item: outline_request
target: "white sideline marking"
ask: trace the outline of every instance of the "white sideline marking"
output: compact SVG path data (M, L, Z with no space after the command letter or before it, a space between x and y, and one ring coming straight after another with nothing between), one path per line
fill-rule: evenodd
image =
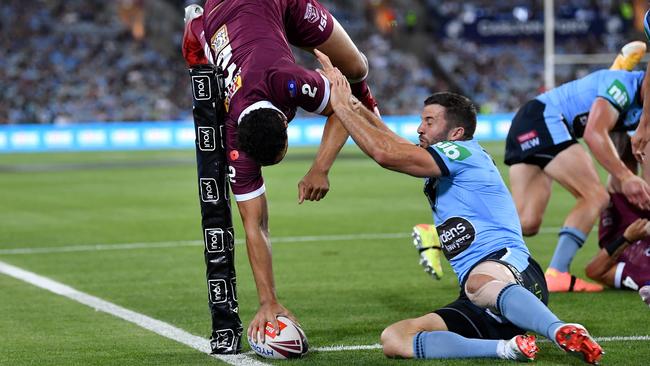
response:
M147 242L116 244L79 245L55 247L38 247L6 249L0 249L0 255L12 255L35 254L53 253L118 250L128 250L154 248L168 248L197 246L202 244L202 241L196 240L187 240L183 241ZM381 240L405 238L410 238L410 232L399 232L401 233L350 234L309 236L279 237L271 238L271 243L300 243L320 241L372 240ZM540 234L554 234L559 231L559 227L540 228ZM239 239L234 243L239 244L243 244L244 240Z
M321 347L313 349L314 351L321 352L336 352L345 351L368 350L373 350L382 348L380 344L372 344L370 345L356 345L350 346L338 345L325 347ZM622 336L600 337L593 338L598 342L605 342L628 341L650 341L650 335L643 336ZM544 343L550 342L548 339L542 339L536 341Z
M0 261L0 272L7 275L88 306L96 310L104 312L137 325L143 328L207 354L231 365L242 366L257 366L268 365L245 355L216 355L210 354L209 340L189 333L170 324L133 311L91 295L79 291L71 287L48 278L22 269Z

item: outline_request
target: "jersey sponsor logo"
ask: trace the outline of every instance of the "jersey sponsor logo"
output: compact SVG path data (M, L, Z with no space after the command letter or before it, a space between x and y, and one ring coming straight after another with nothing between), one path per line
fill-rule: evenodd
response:
M518 136L517 135L517 139L520 144L521 150L524 151L528 150L532 148L540 145L540 139L536 130L532 130Z
M450 260L465 250L475 241L476 231L471 222L464 218L460 217L451 217L442 224L436 227L439 237L443 252L448 260Z
M216 142L215 144L216 138L215 130L213 127L205 126L199 126L197 130L197 138L200 151L215 151L216 147Z
M201 200L204 202L217 202L219 199L219 192L216 180L213 178L200 178L200 188Z
M241 76L241 69L234 63L230 62L233 55L233 49L229 40L227 26L223 25L211 38L210 45L216 57L216 65L222 68L226 77L224 83L226 90L226 97L224 103L227 112L229 111L230 103L233 96L241 87L243 83L243 80Z
M229 110L230 104L232 99L237 92L237 91L241 89L243 83L241 75L241 67L234 76L231 81L226 87L226 96L224 100L224 105L227 113Z
M195 100L207 100L211 99L211 86L209 76L205 75L195 75L191 77L192 81L192 85L193 95Z
M623 83L622 84L619 80L615 80L607 89L607 94L617 103L620 108L624 109L628 107L630 99L627 91Z
M218 55L229 43L229 39L227 27L224 23L224 25L218 29L211 39L210 44L215 55Z
M222 279L215 279L213 280L208 280L210 302L214 304L227 302L227 284L226 280Z
M467 158L472 155L470 151L464 147L456 143L449 141L442 141L444 142L439 142L433 145L436 149L446 156L448 159L452 160L461 161Z

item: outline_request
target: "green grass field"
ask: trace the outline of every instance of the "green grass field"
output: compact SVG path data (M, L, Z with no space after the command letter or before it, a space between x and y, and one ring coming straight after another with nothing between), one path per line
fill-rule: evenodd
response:
M210 329L193 151L159 151L155 152L131 152L0 155L0 260L74 287L79 290L171 324L199 336L208 337ZM279 299L299 318L313 348L378 344L381 331L396 320L422 315L455 299L458 292L456 280L448 265L443 280L434 282L420 269L409 235L413 224L431 222L431 213L422 191L422 180L386 171L351 147L345 150L330 174L331 191L323 202L297 204L297 183L307 170L315 150L293 149L284 163L265 170L270 209L275 275ZM196 365L220 364L219 360L112 316L4 275L0 275L0 365ZM550 307L562 319L585 324L596 337L650 335L650 311L635 292L609 291L598 294L556 294L551 297ZM544 268L548 264L556 242L556 233L574 200L556 185L545 219L543 233L527 240L531 251ZM316 351L291 364L328 365L377 365L404 364L409 361L385 359L379 349L344 351ZM650 357L650 340L602 342L606 352L602 364L619 365L644 365ZM236 245L241 320L246 325L256 311L257 299L244 245ZM536 365L582 364L544 342ZM572 265L573 273L584 276L582 269L597 248L593 234ZM107 244L143 243L133 250L116 246L111 250L61 250L67 247ZM423 361L417 364L447 365L508 364L494 360ZM497 162L502 161L502 144L485 144ZM379 239L344 239L336 235L388 234ZM10 250L24 248L53 248L21 255ZM236 238L243 239L239 216L234 214ZM321 237L311 241L295 239L302 236Z

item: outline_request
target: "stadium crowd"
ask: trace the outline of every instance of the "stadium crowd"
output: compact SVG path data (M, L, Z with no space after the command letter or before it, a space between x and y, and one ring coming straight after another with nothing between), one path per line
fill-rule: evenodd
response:
M180 13L184 5L200 1L169 0L165 2L170 16L179 22L173 25L175 31L161 49L159 36L148 33L154 22L147 12L155 2L144 0L123 0L112 2L93 0L71 0L63 2L5 0L0 5L0 79L2 83L0 103L0 123L56 123L104 121L178 120L190 118L189 83L179 51L182 25ZM537 38L498 39L485 43L463 31L479 18L522 21L541 18L543 11L535 1L517 1L515 6L496 6L493 2L477 0L463 2L391 0L366 0L362 2L323 0L323 4L337 17L370 61L369 83L384 115L418 113L421 101L432 91L451 89L469 95L480 107L481 112L512 112L524 101L537 94L543 86L542 42ZM605 29L596 36L563 39L556 47L558 53L593 53L614 52L630 38L625 2L609 1L576 1L572 7L561 6L557 11L560 16L590 19L597 16L605 22ZM594 68L584 66L558 67L557 81L561 82L579 77ZM296 50L298 62L316 67L312 57ZM142 19L134 21L131 13L123 9L128 6L140 6ZM429 41L416 43L407 41L417 39Z

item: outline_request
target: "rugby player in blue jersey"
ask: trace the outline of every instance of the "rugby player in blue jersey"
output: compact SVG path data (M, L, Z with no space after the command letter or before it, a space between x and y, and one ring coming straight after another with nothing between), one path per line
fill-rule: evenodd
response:
M451 93L437 93L426 99L419 128L420 144L415 145L392 132L380 119L368 111L351 95L349 84L324 54L316 52L325 74L332 84L330 101L336 114L357 144L370 157L385 168L425 179L425 193L430 203L443 251L462 285L459 298L451 304L418 318L404 320L391 325L383 331L381 337L384 353L390 357L417 358L454 358L487 357L517 360L533 360L538 350L534 336L524 335L527 330L534 331L550 339L562 349L583 357L587 363L597 363L603 351L582 325L563 323L546 306L548 293L541 268L531 257L522 237L520 224L513 201L492 159L473 138L476 125L476 109L466 97Z
M631 131L637 127L642 110L643 93L641 87L646 73L620 70L599 70L582 78L565 84L541 94L521 107L513 119L506 141L505 163L510 166L510 185L521 223L523 234L529 236L538 233L551 193L551 184L554 179L568 190L577 200L560 230L556 248L545 275L550 292L582 291L587 292L602 291L603 287L577 278L569 273L569 268L573 258L584 243L596 220L609 201L609 194L601 183L590 155L577 141L581 136L598 162L620 183L621 191L631 203L643 209L650 209L650 187L644 180L633 173L620 159L609 135L610 131Z

